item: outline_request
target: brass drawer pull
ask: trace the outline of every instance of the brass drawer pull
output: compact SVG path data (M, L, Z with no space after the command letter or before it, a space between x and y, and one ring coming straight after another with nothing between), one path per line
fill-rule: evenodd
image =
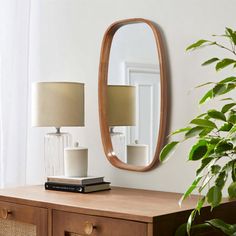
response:
M11 211L4 208L0 209L0 218L5 219L7 219L10 214L12 214L12 212Z
M86 221L84 225L84 231L85 235L91 235L93 231L96 227L97 226L95 226L90 222Z

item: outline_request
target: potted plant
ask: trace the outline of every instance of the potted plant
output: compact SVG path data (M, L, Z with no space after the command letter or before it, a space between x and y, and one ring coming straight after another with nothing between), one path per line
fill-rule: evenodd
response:
M196 87L199 88L207 86L210 87L200 100L199 104L204 104L208 101L213 100L217 100L217 108L212 105L212 108L192 119L186 127L174 131L170 136L181 135L181 138L170 142L163 148L160 154L160 159L163 163L179 145L189 139L194 139L194 145L191 146L188 156L189 161L199 162L199 167L196 171L196 176L192 183L182 197L180 203L190 196L192 192L197 190L200 197L195 208L191 213L185 226L176 231L176 235L184 235L186 231L190 235L193 224L196 215L201 213L199 212L206 202L211 206L211 210L221 204L222 200L222 189L227 188L230 199L236 198L236 102L233 96L233 91L235 96L236 80L236 76L231 75L219 81L205 81L207 82ZM208 40L202 39L189 46L186 50L188 51L202 48L215 47L220 50L224 50L230 53L232 57L221 58L217 57L210 57L207 61L203 62L202 66L213 65L217 72L230 67L236 68L236 32L230 28L226 28L224 35L213 35L214 40ZM200 227L212 226L222 231L227 235L236 235L236 225L230 225L218 219L213 219L200 225ZM230 181L229 186L227 181Z

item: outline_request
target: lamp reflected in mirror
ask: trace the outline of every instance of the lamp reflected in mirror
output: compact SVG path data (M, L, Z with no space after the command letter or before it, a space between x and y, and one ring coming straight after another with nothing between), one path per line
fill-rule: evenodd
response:
M126 132L125 128L128 126L135 126L136 122L136 100L135 102L136 95L135 90L135 86L110 85L108 87L108 94L107 111L109 130L113 147L115 153L121 160L126 161L126 144L127 142L125 132Z
M113 148L115 155L119 157L119 159L128 164L138 166L144 166L148 164L149 159L148 154L149 156L148 145L146 144L139 144L137 139L134 143L128 143L131 141L127 139L127 132L130 132L130 127L136 127L136 118L138 115L136 112L136 106L137 100L136 87L129 85L108 85L108 106L107 111L109 130L111 138Z

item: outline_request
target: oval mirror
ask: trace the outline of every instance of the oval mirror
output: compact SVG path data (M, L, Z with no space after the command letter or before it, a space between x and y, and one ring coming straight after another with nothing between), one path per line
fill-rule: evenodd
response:
M146 171L151 169L159 163L159 153L164 141L167 112L167 88L164 56L161 35L156 25L150 21L145 19L136 18L116 22L109 27L105 33L102 44L99 72L99 115L101 134L104 150L107 157L111 164L119 168L136 171Z

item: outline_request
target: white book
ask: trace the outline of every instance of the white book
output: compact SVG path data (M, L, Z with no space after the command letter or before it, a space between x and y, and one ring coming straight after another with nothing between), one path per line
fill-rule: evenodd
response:
M86 176L88 177L76 177L58 176L48 176L47 179L48 182L58 183L71 184L86 185L100 183L104 182L104 177Z

